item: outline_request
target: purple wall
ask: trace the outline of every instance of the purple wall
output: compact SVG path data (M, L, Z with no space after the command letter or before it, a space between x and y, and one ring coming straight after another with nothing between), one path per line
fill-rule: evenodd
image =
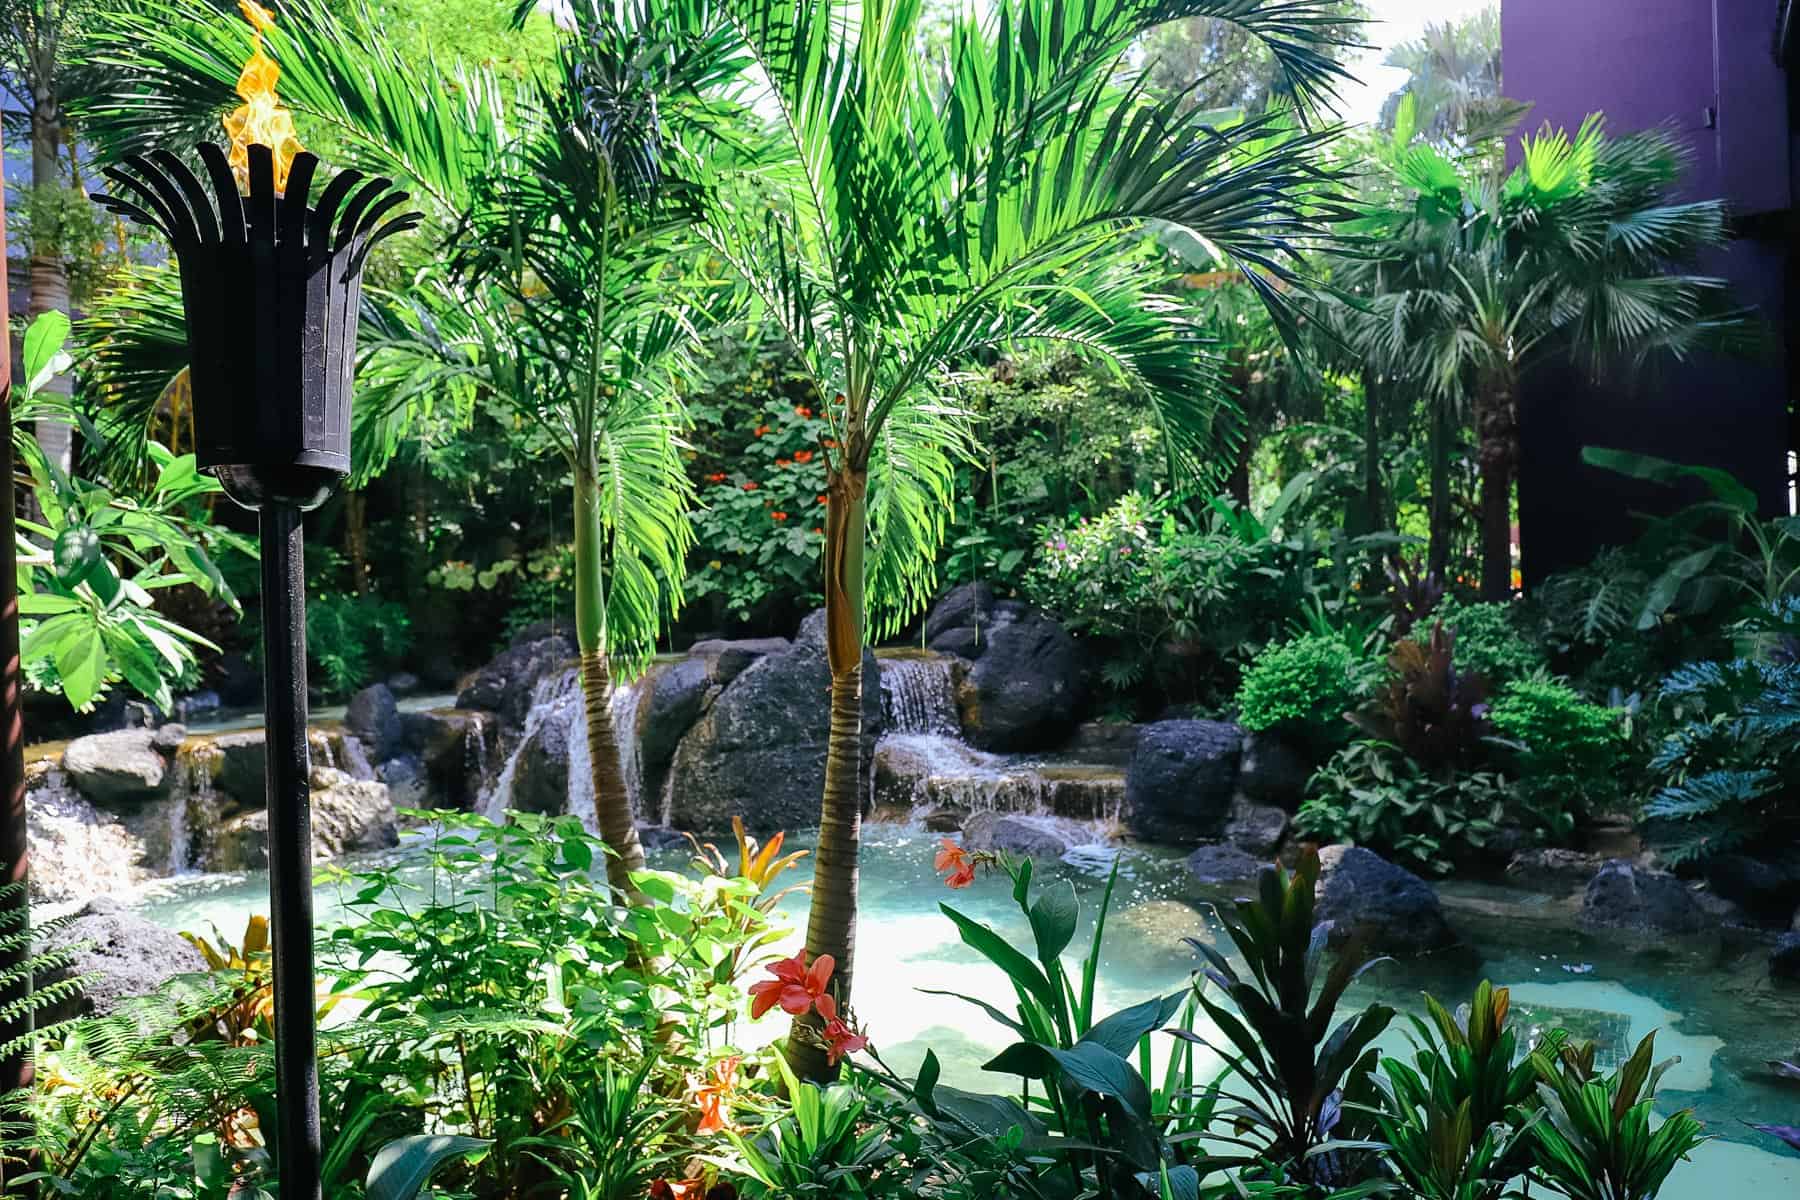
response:
M1796 259L1789 244L1795 156L1791 131L1792 81L1775 54L1780 0L1501 0L1505 95L1534 104L1523 128L1576 127L1591 111L1603 111L1614 134L1663 125L1685 138L1695 155L1683 198L1725 198L1744 236L1705 268L1732 280L1739 302L1757 307L1779 343L1763 361L1689 361L1595 384L1567 368L1545 363L1521 389L1520 547L1528 584L1588 560L1599 547L1628 540L1638 525L1632 513L1670 508L1674 497L1581 465L1582 445L1614 446L1728 469L1756 489L1769 512L1785 512Z

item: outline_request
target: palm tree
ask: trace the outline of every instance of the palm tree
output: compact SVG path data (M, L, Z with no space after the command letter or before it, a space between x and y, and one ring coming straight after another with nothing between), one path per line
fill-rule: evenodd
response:
M1591 372L1636 365L1659 353L1685 354L1739 340L1747 327L1741 314L1725 308L1724 281L1691 272L1699 254L1726 241L1725 213L1721 202L1673 203L1688 151L1662 130L1608 139L1596 114L1573 135L1548 129L1523 141L1520 164L1498 179L1483 155L1462 156L1419 142L1386 158L1401 188L1392 201L1371 206L1366 228L1386 250L1379 258L1367 333L1373 353L1426 388L1439 409L1465 404L1474 424L1478 462L1482 597L1504 600L1511 592L1511 505L1519 442L1516 392L1522 373L1539 355L1570 354Z
M919 0L717 0L714 6L751 55L766 137L749 146L713 145L705 156L708 211L704 234L717 255L750 285L795 350L818 393L830 399L824 590L831 701L823 802L806 951L836 959L835 991L847 1003L853 974L860 834L862 661L868 635L893 629L929 597L957 457L973 443L969 418L951 402L950 376L974 358L1025 340L1057 344L1106 357L1156 402L1176 463L1194 473L1221 440L1217 371L1195 329L1145 275L1119 263L1120 235L1158 226L1184 229L1212 243L1290 329L1288 305L1276 286L1298 246L1319 232L1317 150L1328 134L1284 131L1272 116L1215 128L1176 98L1158 102L1112 76L1133 41L1166 19L1208 15L1236 21L1268 45L1297 97L1316 100L1339 70L1327 54L1334 3L1239 0L999 0L984 19L967 9L952 18L944 57L923 53ZM787 1052L802 1075L828 1075L813 1017L799 1019Z
M689 221L670 127L707 112L702 96L738 67L719 40L689 39L686 17L654 0L622 5L586 0L569 7L559 58L516 103L489 74L465 70L447 88L432 64L409 64L373 30L339 20L318 0L299 0L269 40L288 104L330 140L334 161L393 176L410 187L439 237L415 239L411 258L377 265L376 280L405 280L404 290L365 292L356 433L364 473L393 455L407 421L445 392L465 406L478 393L503 401L546 432L567 461L573 487L577 633L597 818L614 887L635 895L630 874L644 865L610 711L615 665L629 670L649 657L662 620L679 605L691 494L679 452L686 419L671 383L707 314L682 270L683 232ZM239 34L202 0L170 0L120 17L100 34L98 55L117 70L112 88L89 102L90 129L101 147L118 155L167 136L184 114L220 111L238 74ZM120 324L98 329L95 373L101 385L133 390L140 421L160 390L144 387L144 361L167 363L145 333ZM129 316L131 300L101 311Z

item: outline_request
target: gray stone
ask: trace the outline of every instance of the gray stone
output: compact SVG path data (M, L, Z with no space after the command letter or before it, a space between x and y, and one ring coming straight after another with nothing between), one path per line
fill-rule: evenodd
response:
M116 815L102 810L69 787L65 775L44 762L27 766L27 812L31 888L33 901L66 904L125 891L148 877L142 865L145 855L144 843Z
M214 778L214 787L247 808L261 808L266 802L266 749L263 730L257 729L220 734L210 739L211 747L217 756Z
M496 711L510 726L522 726L531 707L536 685L547 676L563 670L576 656L576 647L571 639L559 633L533 640L516 642L482 668L457 697L456 708Z
M165 792L168 776L168 759L154 746L155 732L144 727L76 738L64 751L62 767L78 790L89 799L100 805L131 805L158 798Z
M1290 822L1287 812L1277 806L1252 803L1240 796L1233 802L1223 830L1224 840L1246 853L1263 861L1270 861L1285 840Z
M1591 929L1616 929L1646 935L1703 933L1712 923L1687 887L1672 875L1643 867L1621 858L1607 861L1585 888L1580 918L1581 925Z
M376 779L386 785L396 809L418 809L436 807L431 797L421 761L416 756L408 754L390 759L376 766Z
M402 724L394 694L385 684L377 683L361 690L352 697L347 707L344 719L345 728L363 743L369 757L376 762L386 760L400 747L403 736Z
M1075 847L1093 840L1090 830L1076 822L1052 816L983 812L972 814L964 824L961 845L972 851L997 851L1040 859L1059 859Z
M520 746L515 764L509 803L509 807L515 810L546 815L559 815L567 811L571 738L585 735L585 729L578 727L578 721L541 720Z
M48 983L70 978L89 977L79 998L39 1016L40 1023L80 1016L109 1014L128 998L151 993L176 976L204 971L207 964L198 950L183 937L129 911L112 898L102 897L90 901L57 936L54 946L74 948L73 961L65 968L49 976Z
M492 755L499 722L491 713L458 709L401 712L402 743L408 756L416 758L430 806L459 810L474 810L483 785L483 775Z
M786 649L764 655L732 680L683 737L671 764L672 825L698 833L717 834L729 830L732 815L742 815L749 830L762 834L817 826L823 789L829 720L831 679L823 638L823 612L809 616L795 642ZM866 774L882 724L879 666L873 654L865 651L862 675L862 760Z
M1601 856L1565 848L1536 848L1519 851L1512 856L1505 873L1507 881L1514 885L1545 893L1569 895L1582 890L1606 862Z
M164 724L155 729L150 738L151 746L165 755L175 755L188 735L185 726L178 723Z
M1256 802L1278 806L1289 811L1295 810L1304 797L1314 766L1308 755L1275 733L1265 731L1248 733L1244 738L1238 786L1245 796Z
M1708 884L1713 892L1739 905L1756 919L1779 924L1800 902L1800 854L1791 855L1785 860L1771 861L1740 853L1718 855L1708 860L1704 874Z
M1800 932L1793 932L1782 935L1769 957L1770 974L1773 978L1786 982L1800 982Z
M690 657L705 659L709 663L710 682L721 687L729 683L751 665L762 658L788 649L792 644L787 638L770 637L753 639L707 639L695 642L688 651Z
M1224 844L1201 845L1186 860L1186 866L1196 881L1203 884L1230 884L1254 880L1269 860L1255 856L1234 845Z
M311 778L313 857L321 862L353 853L390 848L398 844L398 822L389 788L381 782L356 779L334 768L314 767ZM219 831L215 850L217 870L252 870L268 866L268 815L264 809L229 819Z
M926 618L924 636L929 650L956 655L973 663L958 687L957 700L964 737L973 745L988 751L1019 751L1049 749L1061 744L1074 730L1086 693L1082 653L1074 638L1048 614L1023 602L995 599L986 584L965 584L943 595Z
M1133 837L1158 843L1191 844L1220 837L1228 818L1236 788L1242 732L1234 723L1176 719L1143 726L1127 771L1123 817Z
M389 677L385 685L396 695L405 695L418 691L422 683L417 675L409 672L399 672Z
M659 797L669 768L682 739L718 693L710 659L691 656L644 677L638 686L647 690L637 707L636 730L621 731L621 735L637 737L641 793L644 797Z
M922 823L928 831L936 833L960 833L970 815L958 808L942 807L931 811L924 816Z
M1369 952L1410 956L1440 950L1458 941L1443 913L1435 890L1419 877L1364 848L1338 845L1321 850L1315 914L1317 921L1332 923L1330 943L1338 947L1357 937Z

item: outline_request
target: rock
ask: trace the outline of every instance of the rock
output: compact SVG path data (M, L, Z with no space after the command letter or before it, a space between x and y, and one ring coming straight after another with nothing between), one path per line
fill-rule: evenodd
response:
M1204 884L1224 884L1245 882L1256 879L1261 869L1269 863L1268 859L1255 856L1234 845L1224 844L1201 845L1186 860L1186 866L1197 882Z
M224 704L219 692L212 690L202 690L176 699L173 708L174 714L178 720L185 723L193 721L196 717L217 712Z
M939 597L928 613L924 624L923 637L927 646L942 653L952 653L971 660L979 657L984 647L985 633L991 623L996 600L992 587L985 583L975 582L957 586Z
M145 880L147 873L140 865L146 853L143 844L116 816L100 809L69 787L64 772L34 762L27 769L27 810L31 887L33 902L68 903L122 892Z
M1744 854L1724 854L1708 860L1704 874L1708 884L1713 892L1739 905L1755 918L1778 924L1789 915L1800 902L1800 856L1794 856L1796 861L1768 861Z
M641 846L648 852L690 849L690 844L686 834L666 826L638 823L637 828Z
M1123 818L1134 838L1163 843L1194 843L1215 838L1222 833L1236 788L1242 732L1235 724L1192 719L1152 723L1142 729L1127 771Z
M1094 762L1126 764L1135 749L1141 727L1135 724L1107 721L1088 721L1080 724L1067 744L1062 748L1064 753L1083 762Z
M1550 894L1568 895L1582 890L1604 864L1605 860L1598 855L1563 848L1537 848L1518 851L1511 858L1505 872L1507 883Z
M707 639L695 642L688 650L690 656L708 661L711 682L721 687L729 683L755 662L768 655L788 649L792 644L788 639L777 637L752 639Z
M961 809L942 807L933 810L925 815L922 822L927 830L934 833L961 833L970 815Z
M660 797L663 783L681 740L717 694L710 659L690 656L644 678L638 686L648 691L638 703L635 731L621 730L621 736L635 736L637 740L641 793L645 797Z
M262 729L221 734L210 739L211 748L217 755L213 786L246 808L261 808L266 802L266 748Z
M150 729L134 728L77 738L68 745L63 756L62 767L78 790L91 801L103 805L131 805L158 798L165 792L169 762L154 744L155 733Z
M402 743L406 755L416 758L429 806L472 811L477 805L498 728L497 718L486 712L456 709L401 712Z
M983 750L1012 752L1053 748L1065 740L1075 727L1086 693L1081 649L1072 636L1044 611L1018 601L995 601L984 585L973 584L953 589L935 606L926 623L927 648L939 653L954 654L973 662L957 689L959 716L965 740Z
M981 812L972 815L964 824L961 844L967 849L981 851L998 851L1035 858L1058 859L1075 847L1093 841L1092 831L1076 822L1051 816Z
M175 976L204 971L207 964L198 950L183 937L129 911L112 898L102 897L90 901L58 936L55 945L77 948L70 966L51 975L47 982L86 976L91 977L78 998L38 1017L40 1025L77 1016L110 1014L127 998L151 993Z
M388 787L390 797L396 809L416 809L436 807L432 801L421 761L414 755L401 755L377 765L375 777Z
M1585 888L1580 918L1582 926L1592 929L1616 929L1645 934L1696 934L1705 931L1711 923L1687 887L1670 874L1641 866L1620 858L1607 861Z
M1259 803L1278 806L1290 812L1296 809L1302 800L1314 768L1309 756L1276 734L1264 731L1245 734L1243 743L1238 786L1246 797Z
M1800 933L1800 908L1797 908L1790 924L1790 931L1796 933Z
M1770 955L1769 964L1771 977L1786 982L1800 982L1800 932L1790 932L1781 937Z
M578 706L576 721L541 720L520 746L514 768L509 807L515 810L546 815L560 815L568 809L569 774L571 738L585 735L585 730L577 724L580 719Z
M420 678L415 674L408 672L399 672L389 677L385 684L396 696L410 694L419 690L421 686Z
M1290 823L1287 812L1277 806L1252 803L1240 796L1233 802L1223 830L1225 841L1247 854L1266 862L1271 861L1286 837Z
M1320 851L1320 874L1317 886L1316 920L1332 922L1331 944L1339 947L1355 937L1364 938L1364 946L1369 952L1402 955L1422 954L1452 946L1457 940L1442 911L1435 890L1421 878L1366 849L1336 845Z
M698 833L715 834L728 831L733 814L742 815L748 828L759 834L817 826L823 789L830 704L830 672L825 656L822 611L807 618L797 639L785 649L765 654L733 678L683 737L671 763L672 825ZM882 723L879 668L873 653L864 652L862 698L862 761L868 767Z
M357 852L390 848L398 844L398 822L389 789L384 783L356 779L331 767L314 767L311 778L313 857L321 862ZM266 868L268 861L268 815L264 809L229 820L219 832L216 851L219 870L249 870Z
M535 688L545 677L561 671L576 657L576 647L571 639L561 634L552 634L533 640L516 642L481 669L457 697L456 708L497 711L510 726L522 726L533 702Z
M402 724L394 694L385 684L377 683L361 690L352 697L347 707L344 719L345 728L363 743L369 757L376 762L388 759L400 746L403 735Z
M160 726L153 731L149 739L151 747L166 755L173 755L179 750L187 735L186 727L178 722Z

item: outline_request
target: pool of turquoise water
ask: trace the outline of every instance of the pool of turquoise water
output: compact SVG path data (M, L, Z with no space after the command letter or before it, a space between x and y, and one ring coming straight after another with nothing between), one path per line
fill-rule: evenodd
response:
M1449 883L1441 889L1450 918L1468 945L1457 954L1377 966L1351 991L1347 1005L1379 1000L1422 1014L1421 990L1454 1003L1484 977L1512 987L1515 1010L1526 1022L1563 1025L1600 1042L1602 1059L1610 1063L1654 1029L1659 1059L1678 1055L1682 1061L1664 1077L1659 1111L1692 1108L1714 1138L1673 1176L1664 1200L1717 1200L1718 1196L1800 1197L1800 1158L1743 1123L1800 1123L1800 1088L1776 1082L1764 1064L1800 1049L1800 995L1771 986L1758 948L1699 944L1631 945L1578 931L1569 904L1479 884ZM911 828L875 825L865 830L855 1008L887 1062L909 1072L931 1046L944 1063L947 1083L989 1089L978 1065L1007 1041L1007 1031L966 1003L920 990L955 990L1010 1010L1011 992L1003 977L960 942L938 905L948 902L1024 945L1031 936L1003 878L983 878L967 890L947 892L932 870L933 839ZM1183 935L1221 942L1223 934L1205 906L1231 893L1194 884L1172 852L1124 850L1106 940L1097 1002L1103 1013L1182 986L1198 962ZM249 913L266 910L266 878L260 875L182 877L146 891L138 901L144 914L171 928L237 935ZM1073 949L1082 951L1114 855L1098 850L1039 868L1039 878L1071 880L1083 902L1083 924ZM317 899L322 924L343 913L335 885L323 885ZM1407 1048L1399 1021L1385 1040L1390 1051ZM783 905L798 926L805 900L795 895ZM658 866L679 867L685 854L654 855ZM771 1018L765 1033L775 1037L780 1023Z

